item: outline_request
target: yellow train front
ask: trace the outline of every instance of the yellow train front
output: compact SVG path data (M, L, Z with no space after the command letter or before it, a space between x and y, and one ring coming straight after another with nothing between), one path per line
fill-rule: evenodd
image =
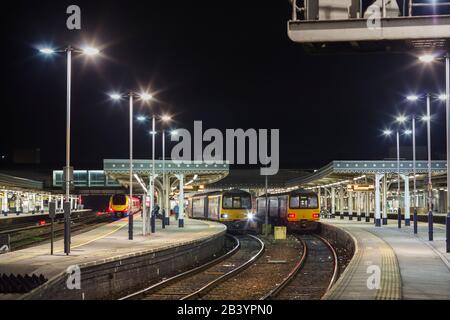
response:
M252 198L250 193L235 189L237 190L222 191L198 194L193 196L189 199L189 203L187 209L188 214L190 218L205 219L221 222L227 226L228 230L246 230L253 219L252 206Z
M114 219L115 218L120 218L128 216L130 213L133 214L140 210L140 199L134 196L130 202L130 197L124 194L117 194L110 197L109 204L107 211L107 213L112 215Z
M257 211L256 218L260 224L265 222L266 211L268 208L268 215L269 223L275 226L287 226L289 229L294 230L317 231L320 226L319 222L320 218L319 199L317 194L307 190L300 189L287 193L267 196L269 204L266 208L266 195L257 198Z

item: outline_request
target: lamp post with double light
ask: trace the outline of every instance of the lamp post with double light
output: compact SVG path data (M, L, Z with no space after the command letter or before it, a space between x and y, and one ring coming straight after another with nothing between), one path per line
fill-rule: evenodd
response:
M445 100L444 95L433 95L429 93L425 95L426 101L426 114L421 119L427 123L427 137L428 171L428 188L427 186L428 194L428 227L429 241L433 241L434 236L433 235L434 232L433 227L433 201L432 178L432 165L431 142L431 98L434 97L440 100ZM423 96L412 95L408 96L408 100L414 102L420 100Z
M39 49L40 53L49 56L59 53L66 53L67 59L67 85L66 108L66 165L63 171L64 173L65 198L64 209L64 252L66 255L70 255L71 233L71 217L70 194L70 190L73 172L71 168L71 152L70 154L71 146L71 89L72 67L72 56L74 52L88 56L96 56L100 51L96 48L88 46L81 48L77 48L69 46L62 50L45 47Z
M152 139L152 179L150 179L150 186L151 198L150 210L151 214L151 229L153 234L156 230L155 225L155 218L153 214L154 207L154 191L155 169L155 143L157 131L156 128L156 122L157 118L164 123L168 123L173 119L168 115L164 115L159 117L154 115L151 117L152 121L152 128L150 132ZM163 186L162 195L164 195L162 198L164 202L164 199L169 196L165 190L166 186L165 163L165 131L163 126L162 128L162 151L163 181ZM167 212L168 208L165 208L163 217L162 218L162 228L169 224L167 216ZM146 121L148 118L145 116L139 116L138 119L140 121ZM164 209L167 203L166 201L162 208Z
M445 59L445 94L440 96L445 100L446 104L446 127L447 161L447 206L446 229L446 252L450 254L450 53L447 52L445 55L438 56L433 54L425 54L419 57L420 61L427 64L443 58Z
M401 210L400 206L401 198L401 185L400 162L400 132L398 128L396 131L396 135L397 157L397 198L398 204L397 213L398 227L400 230L401 226ZM393 131L389 129L385 129L382 134L387 137L391 136L393 133ZM404 123L406 121L406 117L402 116L400 116L396 118L396 122L400 123ZM409 220L409 214L408 215L405 211L405 224L407 217ZM405 130L403 134L408 135L410 131L409 130Z
M139 99L145 102L149 101L153 98L151 94L145 93L137 93L133 91L129 91L128 95L124 95L116 93L110 95L111 99L118 101L124 98L129 97L129 200L128 223L128 228L129 240L133 240L133 214L132 210L133 196L133 128L134 98Z

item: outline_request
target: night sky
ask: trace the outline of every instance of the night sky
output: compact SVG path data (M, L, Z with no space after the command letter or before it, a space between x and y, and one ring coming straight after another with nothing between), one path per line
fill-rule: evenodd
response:
M203 120L204 128L279 128L281 135L281 167L317 168L332 160L386 159L395 141L382 138L379 132L391 123L393 115L413 108L404 102L406 95L415 92L442 92L444 88L444 68L441 63L431 67L420 66L412 54L309 55L287 37L287 21L291 15L288 0L266 1L151 1L16 1L2 17L2 89L0 155L8 155L2 166L9 166L14 149L40 148L42 167L63 167L65 154L65 56L45 58L36 51L39 46L96 43L102 50L102 56L92 60L79 56L73 62L72 160L76 169L102 168L102 158L128 158L128 110L126 100L121 104L110 102L107 94L112 91L146 88L158 99L147 107L138 105L136 113L171 113L176 120L172 128L191 128L194 120ZM431 107L435 116L433 126L433 157L444 158L445 138L445 105L436 103ZM150 158L151 144L148 125L135 125L135 158ZM66 7L72 4L80 5L82 12L82 31L69 31L66 27ZM425 128L420 124L418 144L425 144ZM425 105L416 105L417 114L424 112ZM403 139L402 144L410 144L409 140Z

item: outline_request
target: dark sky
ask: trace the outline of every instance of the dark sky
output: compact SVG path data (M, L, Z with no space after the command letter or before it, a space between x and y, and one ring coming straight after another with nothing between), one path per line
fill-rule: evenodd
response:
M11 158L14 149L41 148L43 165L62 167L65 154L65 56L49 59L37 54L36 47L47 44L61 45L94 42L102 48L102 56L92 61L78 56L73 63L73 139L72 158L76 169L101 167L103 158L128 158L128 111L126 102L120 105L109 102L107 92L143 87L154 93L158 100L141 111L174 114L177 121L172 127L190 128L195 120L203 120L205 127L224 128L277 128L281 130L281 160L283 167L314 168L338 159L382 159L389 156L388 149L395 143L380 136L380 130L389 125L394 115L409 108L404 102L404 95L417 91L441 92L444 88L444 69L442 65L425 68L415 62L416 58L409 54L308 55L301 47L288 39L286 25L290 15L288 0L266 1L157 1L23 1L17 0L2 17L2 91L0 152ZM443 157L445 132L444 104L434 104L433 151L436 157ZM147 127L136 126L135 158L149 158L151 145ZM73 3L82 8L82 31L66 30L66 7ZM418 143L424 145L425 129L420 125ZM425 106L416 106L417 113L421 113Z

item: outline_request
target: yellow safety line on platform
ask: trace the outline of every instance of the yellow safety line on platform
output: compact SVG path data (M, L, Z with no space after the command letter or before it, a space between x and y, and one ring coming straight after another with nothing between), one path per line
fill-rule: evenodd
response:
M118 231L124 227L128 225L128 223L124 223L126 224L120 225L114 230L109 232L105 234L90 240L84 243L72 246L71 248L73 249L86 245L104 238Z

